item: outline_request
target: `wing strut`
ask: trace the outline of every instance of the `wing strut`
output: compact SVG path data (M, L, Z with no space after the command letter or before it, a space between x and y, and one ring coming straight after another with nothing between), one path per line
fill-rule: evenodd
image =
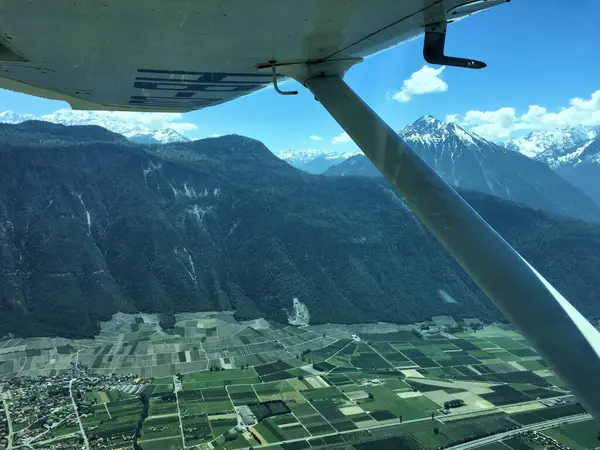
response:
M600 333L558 292L462 199L446 182L400 139L398 135L337 75L327 76L323 75L302 80L306 86L402 196L407 204L486 294L538 351L584 405L596 420L600 422Z

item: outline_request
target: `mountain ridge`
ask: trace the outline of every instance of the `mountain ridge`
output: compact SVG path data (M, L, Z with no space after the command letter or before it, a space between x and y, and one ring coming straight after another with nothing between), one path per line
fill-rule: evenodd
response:
M359 151L333 152L316 149L296 150L292 149L279 152L277 156L296 168L314 174L321 174L331 167L353 156L362 153Z
M519 137L513 138L503 142L502 145L506 148L524 155L547 163L547 159L551 154L555 157L562 155L565 150L584 144L585 142L595 138L600 134L600 127L584 126L573 126L546 130L534 131Z
M143 123L132 118L123 118L113 113L106 113L91 111L75 111L68 109L61 109L49 114L37 116L30 114L20 114L13 111L5 111L0 113L0 123L15 124L34 120L47 122L69 126L79 126L92 125L99 126L124 136L131 141L140 144L164 144L176 142L189 142L190 140L181 134L169 128L155 129Z
M598 205L600 205L600 185L597 181L600 177L600 167L598 163L598 140L600 136L600 126L578 126L532 132L518 138L507 141L505 147L530 157L547 165L562 177L581 190Z
M417 153L447 182L455 187L483 192L557 214L588 220L599 221L599 207L583 192L571 183L565 180L545 164L495 144L455 124L440 121L431 116L424 116L401 130L398 136ZM379 172L365 156L357 155L327 170L324 175L335 176L343 176L356 175L374 177L381 176Z
M72 127L32 122L0 127L0 311L0 334L92 336L99 322L115 312L156 312L167 315L182 311L235 310L238 318L264 317L285 322L296 298L309 308L311 320L327 322L391 321L408 324L441 313L462 317L500 318L500 314L382 179L327 177L305 174L277 158L259 141L235 135L184 143L143 147L105 133L85 140L77 137L96 128ZM599 312L593 293L600 285L593 258L600 253L600 230L597 226L545 214L483 194L461 191L463 196L586 315Z
M587 141L583 144L564 151L559 164L557 164L555 170L564 178L577 186L598 204L600 205L600 135L594 139Z

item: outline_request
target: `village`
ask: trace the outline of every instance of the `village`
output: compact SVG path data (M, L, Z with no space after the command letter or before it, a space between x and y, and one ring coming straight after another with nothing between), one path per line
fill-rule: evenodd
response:
M0 383L0 391L4 408L0 410L0 448L18 448L22 446L30 448L32 444L48 443L48 448L56 449L67 448L75 448L79 443L83 444L85 439L81 432L81 421L94 414L85 393L96 389L103 389L133 394L139 392L150 380L143 380L135 375L99 375L94 373L86 366L73 364L67 372L52 376L44 376L16 378ZM76 431L69 433L56 432L56 430L68 431L73 427ZM102 448L101 442L90 448ZM58 441L54 445L53 440Z

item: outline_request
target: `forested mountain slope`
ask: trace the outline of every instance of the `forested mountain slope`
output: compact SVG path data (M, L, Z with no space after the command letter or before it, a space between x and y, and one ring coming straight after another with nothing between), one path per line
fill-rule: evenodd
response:
M416 219L382 179L313 176L293 168L273 155L261 142L235 135L161 146L136 145L99 127L67 127L40 122L0 125L0 334L91 336L100 321L119 311L151 311L169 314L177 311L236 310L239 317L265 316L283 322L295 296L308 307L313 322L415 321L436 314L497 318L499 313ZM599 314L600 308L594 294L600 287L600 227L550 215L487 195L463 192L465 198L571 300L587 314Z

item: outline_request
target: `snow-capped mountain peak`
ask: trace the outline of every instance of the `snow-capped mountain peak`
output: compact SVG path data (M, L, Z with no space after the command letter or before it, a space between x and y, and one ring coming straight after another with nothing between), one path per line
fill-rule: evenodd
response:
M166 129L156 130L149 129L146 131L138 129L130 131L122 134L133 142L144 144L158 143L165 144L176 142L188 142L189 139L173 130L169 128L164 128Z
M443 122L428 114L428 115L423 116L418 119L411 124L416 127L422 126L427 127L432 127L430 126L438 127L443 124Z
M318 149L304 149L302 150L292 149L280 151L277 155L280 159L284 160L294 167L311 173L320 174L327 170L328 168L341 162L353 156L361 153L360 151L338 152L330 152Z
M37 120L36 116L29 114L20 114L13 111L7 110L9 111L0 112L0 123L14 124L29 120Z
M594 138L600 134L598 127L576 126L565 128L535 131L519 137L508 140L503 144L507 149L518 152L531 158L536 158L544 152L546 156L541 160L548 158L557 158L564 153L564 151L583 144L587 141Z
M400 131L399 135L413 151L417 154L448 183L458 188L485 193L562 215L572 216L585 220L597 220L598 209L591 199L565 179L545 165L487 140L461 127L457 124L440 121L430 116L424 116ZM381 173L377 169L365 156L356 156L329 169L326 174L332 176L361 176L380 177ZM600 180L595 171L591 171L592 163L600 159L600 147L594 152L594 145L577 150L579 156L574 155L575 163L580 161L578 175L582 179L584 169L590 173L587 180ZM600 193L600 181L596 190Z
M566 164L576 164L579 158L594 141L595 140L591 139L586 141L582 144L580 143L574 147L568 148L569 149L561 148L556 150L550 149L544 151L536 155L534 159L544 162L552 168L556 169Z
M135 115L102 111L76 111L68 109L61 109L49 114L38 116L27 114L21 114L10 111L0 112L0 123L19 123L30 120L38 120L70 126L77 125L81 126L90 125L97 125L124 136L130 141L143 144L159 143L163 144L175 142L186 142L190 140L170 128L156 129L137 119Z
M346 159L360 153L359 151L343 152L329 152L318 149L306 149L302 150L290 149L279 152L277 156L281 159L291 162L289 161L305 162L320 157L327 159L337 159L342 158Z
M410 132L427 134L428 133L433 133L440 129L444 128L446 125L446 123L441 121L430 115L426 115L418 119L411 124L406 126L406 127L398 133L401 134L406 130L412 131Z
M399 134L406 143L411 144L419 144L427 146L446 144L451 140L455 140L459 143L471 148L477 148L482 144L489 143L477 135L466 130L455 123L450 123L438 120L429 114L420 118L400 131Z
M561 152L548 150L538 155L536 159L541 160L547 163L559 174L582 190L600 206L600 136L589 140L577 146L567 149L565 149Z

